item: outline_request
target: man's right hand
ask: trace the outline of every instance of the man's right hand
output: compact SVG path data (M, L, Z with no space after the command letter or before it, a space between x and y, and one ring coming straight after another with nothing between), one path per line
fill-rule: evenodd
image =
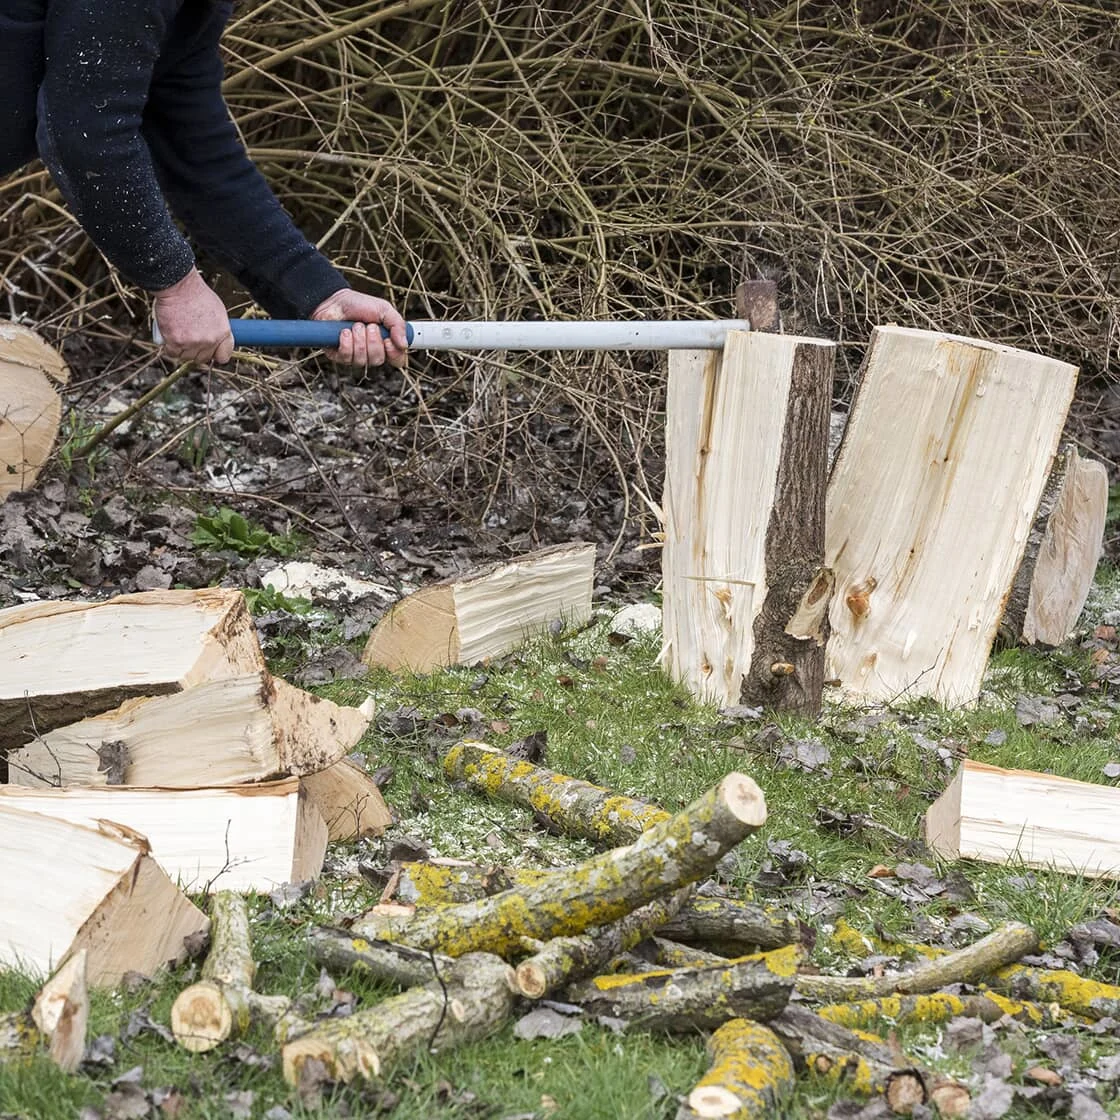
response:
M232 355L234 340L230 329L227 310L219 297L207 284L195 268L173 286L154 293L154 314L162 339L163 350L170 357L185 361L190 360L203 364L228 362Z

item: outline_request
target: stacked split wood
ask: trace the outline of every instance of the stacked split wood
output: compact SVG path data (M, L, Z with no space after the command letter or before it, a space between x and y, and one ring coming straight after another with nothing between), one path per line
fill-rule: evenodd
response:
M346 758L369 724L366 713L309 694L269 674L241 592L221 589L130 594L99 603L41 602L0 611L0 755L6 758L7 782L0 785L0 843L4 864L26 878L26 889L12 888L0 922L0 964L22 964L43 972L77 949L87 948L90 982L109 983L128 970L148 972L183 955L183 936L204 931L207 921L182 892L259 891L318 877L328 841L382 831L392 818L369 774Z

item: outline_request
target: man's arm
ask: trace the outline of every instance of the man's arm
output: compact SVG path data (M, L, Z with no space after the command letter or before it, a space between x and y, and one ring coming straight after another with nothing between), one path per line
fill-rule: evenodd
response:
M181 26L156 68L142 128L170 205L202 247L233 274L275 318L352 319L371 324L369 332L358 326L343 335L335 358L362 365L403 364L406 346L403 319L388 302L352 291L338 272L300 233L243 147L221 93L222 69L218 44L232 5L225 0L213 4L193 27ZM393 336L383 344L378 326L388 326Z

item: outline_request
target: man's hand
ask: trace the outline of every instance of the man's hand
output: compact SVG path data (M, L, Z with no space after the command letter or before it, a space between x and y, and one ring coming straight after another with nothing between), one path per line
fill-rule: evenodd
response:
M197 269L192 269L183 279L170 287L154 293L154 313L163 341L163 349L171 358L194 361L203 364L228 362L232 355L234 343L225 306L217 295L204 281Z
M407 341L405 320L387 301L360 293L352 289L344 289L336 292L316 308L312 315L314 320L354 320L355 327L341 332L338 350L328 351L329 356L341 363L362 366L381 366L387 363L396 368L404 368L407 363ZM390 337L384 340L379 329L383 326L390 331Z

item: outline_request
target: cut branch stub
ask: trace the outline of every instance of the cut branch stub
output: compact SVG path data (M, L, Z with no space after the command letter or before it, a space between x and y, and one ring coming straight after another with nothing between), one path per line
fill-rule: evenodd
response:
M611 922L649 901L709 875L723 855L766 822L765 799L755 782L745 775L732 772L688 808L644 832L632 845L610 850L573 867L549 875L534 885L514 888L473 903L445 907L435 912L383 913L375 907L354 923L354 931L368 937L441 950L454 957L477 949L502 955L520 950L525 937L540 940L574 934Z

